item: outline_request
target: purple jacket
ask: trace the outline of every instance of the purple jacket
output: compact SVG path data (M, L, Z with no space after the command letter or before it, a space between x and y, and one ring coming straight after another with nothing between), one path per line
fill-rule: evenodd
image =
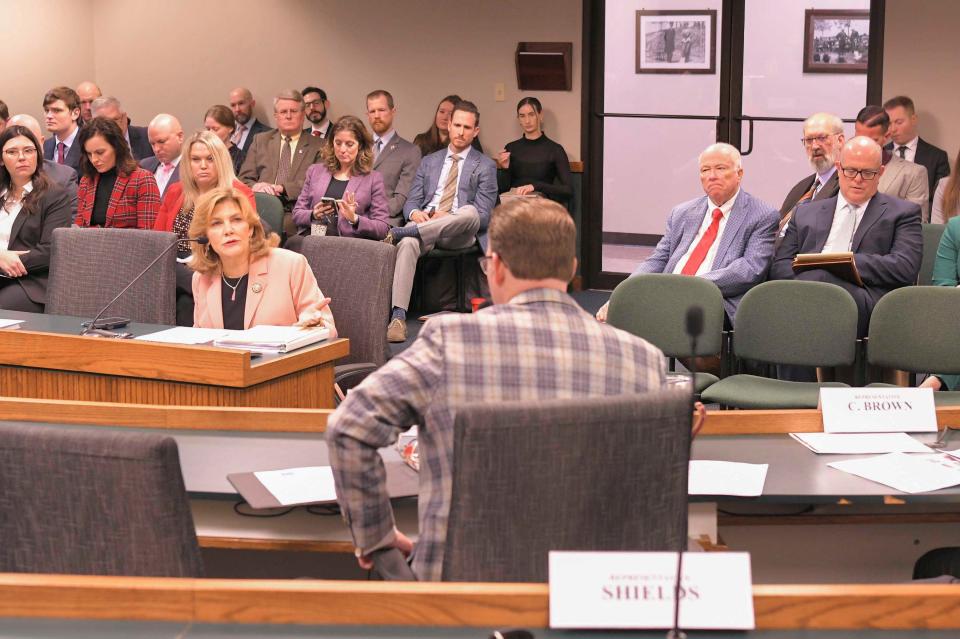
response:
M340 236L365 238L379 240L385 237L390 228L388 203L382 177L376 170L364 175L355 175L350 178L345 191L354 193L357 203L358 224L355 228L341 215L338 219L338 232ZM317 163L308 168L302 190L293 209L293 220L300 230L309 233L313 208L325 194L333 175L323 163Z

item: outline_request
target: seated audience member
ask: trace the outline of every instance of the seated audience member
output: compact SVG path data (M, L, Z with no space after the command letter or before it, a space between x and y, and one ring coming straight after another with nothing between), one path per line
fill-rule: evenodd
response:
M371 567L370 553L394 546L413 556L412 569L420 580L440 580L450 504L453 457L453 428L458 406L469 401L500 402L510 400L538 401L550 399L640 393L661 388L666 376L665 360L660 351L642 339L593 321L565 291L576 270L576 229L569 213L561 205L542 198L507 202L494 210L489 229L489 247L482 262L495 305L474 314L436 316L424 325L414 343L349 392L327 424L327 440L340 508L349 526L361 567ZM399 434L415 424L419 425L420 492L419 537L416 546L395 526L378 449L394 442Z
M272 325L328 326L332 338L336 336L333 316L305 257L296 253L275 247L280 239L273 233L267 236L256 212L246 195L235 189L215 189L199 198L189 230L189 237L207 236L209 243L204 245L193 242L190 266L194 271L192 287L195 303L194 326L208 328L245 329L261 324Z
M321 140L309 135L302 135L304 115L303 98L297 90L285 90L274 99L274 110L278 128L256 136L246 155L238 177L256 192L267 193L279 197L286 211L283 231L288 237L296 234L297 230L290 213L300 194L308 168L313 164L320 161Z
M414 144L420 149L422 158L445 148L449 145L449 137L448 128L455 105L463 101L459 95L448 95L440 101L436 111L434 121L428 129L414 138ZM471 145L482 153L482 147L477 136Z
M208 109L204 116L204 126L205 130L212 132L222 141L228 150L235 174L239 172L242 156L240 149L232 142L232 137L236 129L236 121L230 108L223 105L214 105Z
M388 221L391 227L403 225L403 207L421 159L420 148L400 136L394 128L396 109L393 96L385 90L376 90L367 95L366 101L368 121L373 132L374 156L373 169L382 175L390 216Z
M83 152L81 146L75 142L79 132L80 102L79 96L70 88L61 86L48 91L44 97L42 105L45 117L45 127L53 136L44 143L44 157L52 160L59 164L66 164L80 174L80 163Z
M310 86L303 89L302 93L304 104L305 118L311 125L304 129L304 133L325 140L333 135L332 131L333 123L328 114L330 104L324 89Z
M70 200L66 190L51 180L42 169L41 143L32 131L22 125L12 124L0 134L0 235L0 309L30 312L43 312L46 299L46 288L53 229L70 225Z
M154 156L146 158L140 161L140 166L154 174L160 194L162 199L170 186L180 181L179 167L184 136L180 122L176 117L166 114L158 114L147 127L148 137Z
M936 185L940 179L950 174L950 168L946 152L920 138L918 134L918 118L913 100L906 96L897 96L885 102L883 106L890 118L889 134L891 141L886 148L902 159L924 166L927 170L929 198L932 200Z
M251 205L255 207L255 199L252 191L235 177L228 153L219 138L208 130L191 135L183 147L181 163L183 167L182 180L170 186L163 200L154 225L155 230L174 232L181 240L187 239L197 199L204 194L218 188L225 189L235 188L246 196ZM189 326L193 324L192 271L185 265L192 257L190 242L181 241L177 248L177 325Z
M75 224L82 227L98 227L152 229L159 209L160 201L159 192L153 175L139 166L132 156L120 129L114 121L103 117L95 117L85 125L78 136L78 144L84 151L81 162L81 177L78 193L78 210Z
M80 99L81 121L86 122L90 121L93 117L91 109L92 102L97 98L102 97L102 92L96 84L90 81L83 81L76 87L76 92Z
M77 209L77 183L79 179L76 170L65 164L58 164L44 157L42 164L43 171L52 181L66 190L70 204L70 220L75 220ZM33 117L25 114L17 114L9 119L8 126L18 125L23 126L30 130L42 146L45 141L39 122Z
M154 155L148 136L146 127L133 126L130 119L117 98L111 96L96 98L91 105L91 112L94 117L105 117L115 122L121 130L133 157L137 162Z
M699 175L705 195L676 206L669 215L665 233L650 257L639 265L633 274L654 273L669 273L700 276L715 283L723 296L726 315L730 324L734 323L738 304L748 290L765 279L773 251L774 236L778 218L776 210L740 188L743 175L740 153L732 145L717 143L707 147L699 156ZM605 321L609 304L604 304L596 315L599 320Z
M568 207L572 196L572 177L566 152L561 145L549 139L543 131L542 105L536 97L525 97L517 104L517 117L524 134L521 138L507 144L499 156L499 167L506 170L505 174L498 175L500 194L510 191L520 195L539 193Z
M239 150L240 156L239 163L241 167L256 135L272 130L270 127L258 121L253 115L253 110L256 104L251 92L247 88L239 87L232 90L229 95L229 105L235 119L236 128L230 139Z
M929 221L930 201L928 194L928 182L925 167L919 164L912 163L898 157L889 150L884 150L882 159L884 170L879 179L878 189L881 193L917 204L921 209L922 221ZM855 123L855 132L857 136L864 136L873 140L882 147L888 140L889 117L882 107L869 104L858 113Z
M389 342L405 342L407 333L406 319L418 258L437 246L448 249L470 248L476 241L479 232L481 245L485 247L486 233L491 211L497 200L496 167L495 162L470 146L479 132L480 113L472 102L459 102L451 115L449 146L422 159L404 206L404 215L408 222L405 226L392 229L384 240L398 246L392 296L393 309L387 332Z
M9 111L8 107L4 101L0 100L0 132L1 134L8 124L9 115Z
M353 116L344 116L337 121L321 149L321 162L309 167L302 190L293 211L293 219L298 228L298 235L288 239L287 248L298 250L303 237L311 234L334 235L382 240L389 230L387 202L381 175L372 169L373 157L371 138L360 120ZM321 198L332 198L338 201L335 205Z
M955 164L958 168L947 177L941 178L937 184L931 211L931 223L943 224L960 213L960 152L958 152Z
M953 216L946 222L946 226L938 248L933 271L932 284L937 286L960 287L960 216ZM955 391L960 389L960 375L936 374L928 377L921 383L921 387L928 387L937 390L944 390Z
M810 164L815 173L802 179L790 190L780 209L780 219L776 244L778 245L795 209L802 203L835 197L839 191L839 183L836 171L836 163L845 140L842 119L831 113L818 113L810 116L804 123L802 143Z
M843 146L838 168L841 191L836 198L804 204L797 209L776 252L769 279L792 279L827 282L843 287L854 298L859 310L858 337L866 336L871 312L877 301L888 291L916 283L921 261L922 244L919 206L878 192L879 178L884 171L881 147L867 137L857 136ZM802 253L834 253L851 251L864 287L859 286L822 269L795 272L792 267L795 256Z

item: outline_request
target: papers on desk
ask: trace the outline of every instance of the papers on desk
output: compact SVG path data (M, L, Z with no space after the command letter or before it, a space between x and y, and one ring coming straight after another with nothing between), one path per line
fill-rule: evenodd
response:
M325 327L303 328L288 326L278 326L260 325L243 331L227 331L225 335L214 340L214 345L223 347L236 348L261 352L269 352L286 353L324 340L329 337L329 328Z
M702 460L691 460L689 464L688 487L688 495L722 495L752 497L761 496L768 468L768 464L753 464L734 462Z
M894 488L902 492L914 494L960 485L960 461L946 454L916 455L911 456L901 453L892 453L875 457L834 462L827 466Z
M820 454L875 454L899 452L904 453L930 453L931 449L916 439L904 433L864 433L848 434L826 433L790 433L791 437L815 453Z
M0 329L13 327L17 326L26 320L8 319L0 319Z
M257 479L277 500L282 506L288 506L321 502L336 501L336 495L333 476L331 467L305 467L268 471L254 472Z
M181 327L176 327L136 337L135 339L154 342L176 344L192 345L207 344L211 343L216 339L225 335L227 331L220 329Z

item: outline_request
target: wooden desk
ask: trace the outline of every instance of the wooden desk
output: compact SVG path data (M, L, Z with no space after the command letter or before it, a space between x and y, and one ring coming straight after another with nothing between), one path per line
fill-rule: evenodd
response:
M336 360L349 354L349 341L344 339L325 342L284 355L267 355L252 360L250 352L204 346L190 346L79 336L81 318L1 311L4 318L23 318L27 321L18 329L0 330L0 387L7 396L63 400L192 406L248 406L298 408L333 408L333 370ZM144 335L167 327L135 323L124 329L136 335Z

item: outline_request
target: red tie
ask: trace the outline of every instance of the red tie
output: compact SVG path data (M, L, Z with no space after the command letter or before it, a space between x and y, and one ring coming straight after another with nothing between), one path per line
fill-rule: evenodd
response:
M65 145L63 142L59 142L57 146L58 148L58 155L57 164L64 164L65 158Z
M314 130L310 133L315 137L321 137L322 133L318 130Z
M681 272L682 275L696 275L717 236L720 222L723 216L722 211L718 208L713 210L713 218L712 222L691 254Z

